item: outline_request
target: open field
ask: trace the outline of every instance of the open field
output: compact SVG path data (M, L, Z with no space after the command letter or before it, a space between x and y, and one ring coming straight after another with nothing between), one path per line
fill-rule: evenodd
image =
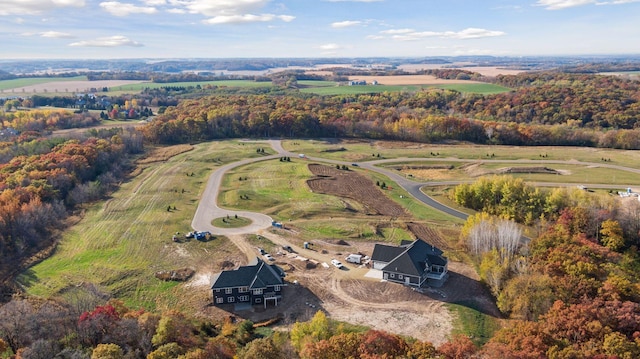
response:
M482 82L466 80L455 80L441 79L431 75L396 75L392 76L349 76L349 81L359 80L363 80L370 84L374 81L377 81L379 85L421 85L464 84L477 84Z
M90 92L93 89L98 90L94 92L101 92L102 88L106 87L110 89L126 85L139 84L143 81L125 80L109 80L89 81L85 78L70 78L66 79L54 78L42 78L37 82L20 86L13 84L4 85L5 82L15 80L10 80L0 81L0 86L4 87L1 94L6 96L11 95L26 95L41 94L56 95ZM22 81L29 80L37 80L35 79L21 79ZM20 85L20 81L16 84Z
M609 165L618 165L640 169L640 151L604 149L600 148L546 146L497 146L464 144L452 145L430 144L395 141L386 141L351 139L328 139L324 140L305 140L283 141L283 145L286 149L296 153L304 153L309 156L326 158L350 162L371 161L386 159L411 158L429 158L449 164L451 159L487 160L517 160L521 159L546 161L553 160L590 162Z
M493 163L486 161L452 162L448 163L426 161L422 162L411 161L402 163L385 164L384 166L398 171L404 175L412 178L417 181L472 181L479 177L507 174L513 177L521 178L528 182L575 183L580 183L588 186L589 183L619 185L623 188L627 186L640 186L640 176L636 173L619 170L588 165L556 164L543 164L537 165L508 162Z
M482 75L491 77L499 75L514 75L527 71L523 70L502 68L494 66L469 66L473 64L465 63L460 63L456 64L405 64L397 66L400 69L409 72L415 72L423 70L432 69L450 68L461 69L479 73Z
M463 263L450 261L451 278L441 290L421 295L403 287L364 278L365 269L352 266L343 272L321 264L354 252L370 254L375 242L397 243L404 238L429 237L451 257L464 258L464 253L456 250L460 220L455 220L416 201L384 175L351 165L349 170L337 170L334 165L310 165L316 161L294 157L290 163L276 159L258 162L234 168L225 176L219 198L220 206L263 212L284 223L286 229L270 229L244 236L217 237L207 242L182 239L174 243L170 236L190 230L190 222L207 178L212 170L224 164L275 153L269 148L262 154L255 149L265 147L264 142L220 141L187 147L183 146L152 152L153 160L143 164L139 175L128 182L106 202L87 207L83 218L64 235L55 254L23 274L19 280L29 294L68 298L90 297L95 302L110 296L121 298L130 306L161 310L175 308L198 315L222 318L230 313L210 306L209 283L212 275L223 269L245 264L248 258L257 254L256 247L266 248L288 272L288 280L299 280L290 303L276 309L286 314L285 326L295 319L306 320L318 309L326 310L332 318L391 331L439 343L453 330L473 335L482 343L495 328L498 313L472 268ZM517 158L548 159L561 155L561 149L547 148L524 149L481 146L438 146L393 142L365 141L310 141L297 140L285 143L286 148L315 157L334 157L347 163L390 158L391 163L379 163L386 166L430 166L432 161L408 162L401 157L431 156L439 167L425 170L447 171L450 165L457 171L463 163L477 163L476 171L497 171L505 167L522 167ZM188 283L163 282L153 277L156 271L190 268L197 272ZM564 174L533 174L564 179L583 170L599 170L574 163L543 165ZM280 249L288 244L317 263L311 267ZM387 202L382 208L401 208L407 214L387 213L365 200L369 196ZM587 159L602 155L596 148L570 152L573 159ZM634 157L630 151L607 151L607 163ZM246 315L251 320L269 319L275 312L257 310ZM315 251L302 252L303 241L313 241ZM504 163L477 160L486 157L502 159ZM593 175L604 180L611 170ZM309 309L300 298L318 305ZM376 183L386 182L388 189L382 190ZM346 194L339 190L348 187L352 189ZM380 295L371 298L372 290ZM414 325L418 317L421 326Z
M3 93L6 90L11 90L8 92L22 92L22 88L25 88L25 92L27 87L35 86L45 84L66 83L87 81L86 76L75 76L77 77L59 78L43 77L25 78L6 80L0 80L0 89Z
M223 236L207 242L194 241L172 242L171 236L178 231L183 234L191 229L190 225L203 185L213 169L223 164L258 155L256 151L257 145L244 144L237 141L224 141L197 145L192 151L180 154L166 161L142 165L142 173L122 185L120 190L113 194L110 200L90 206L78 223L65 233L58 246L55 255L31 268L19 278L19 282L23 285L29 294L48 297L75 295L80 291L94 299L112 295L124 300L130 306L162 310L170 308L177 308L192 312L197 309L191 301L194 294L183 285L156 280L154 273L160 270L172 270L187 267L198 270L216 271L215 263L223 258L234 263L244 263L247 259Z

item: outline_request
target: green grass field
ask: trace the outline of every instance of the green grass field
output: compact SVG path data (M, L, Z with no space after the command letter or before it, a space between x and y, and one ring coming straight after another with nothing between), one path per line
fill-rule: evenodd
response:
M43 77L25 78L6 80L0 80L0 91L8 90L22 87L40 84L54 82L82 81L88 81L86 76L76 76L74 77Z
M244 227L251 224L252 222L250 219L242 217L230 217L226 218L221 216L220 218L216 218L212 221L212 225L222 228L237 228Z
M599 164L611 164L640 169L640 151L579 147L541 146L499 146L462 144L458 145L445 145L401 142L351 139L337 140L297 140L283 141L284 148L296 153L304 153L309 156L353 162L400 158L416 158L421 157L437 159L445 163L450 159L467 159L480 161L485 159L502 160L515 160L519 159L538 160L574 160ZM603 159L611 160L604 163Z
M271 82L258 82L247 80L226 80L222 81L207 81L185 82L161 83L156 83L148 82L118 86L111 87L109 92L140 92L146 88L153 89L167 87L189 87L204 86L208 85L222 87L239 87L248 88L269 87L273 86Z
M71 288L83 288L82 283L94 283L97 292L111 293L133 308L139 307L162 310L170 308L178 308L187 311L193 310L192 291L175 282L163 282L154 277L155 271L176 269L193 266L211 264L238 252L223 236L207 242L191 240L180 243L172 242L172 234L180 232L179 237L191 229L190 225L204 184L213 169L224 164L246 158L260 156L256 151L260 144L246 144L235 141L220 141L197 145L194 150L178 155L165 162L151 164L138 176L127 182L108 201L94 204L86 209L84 216L78 223L65 232L54 255L34 266L20 276L19 281L30 295L49 297L61 296L67 298ZM168 206L176 206L175 210L167 210Z
M299 90L304 93L311 93L321 95L338 95L361 94L391 92L416 91L422 88L435 88L455 90L464 93L489 94L496 94L510 91L510 89L500 86L492 84L478 83L471 83L467 84L440 84L418 85L375 85L353 86L332 86L326 85L314 87L303 88ZM309 86L313 86L311 83Z
M475 303L451 303L446 305L453 314L454 314L455 318L453 334L461 334L469 336L474 343L479 346L484 344L492 337L494 332L500 329L500 325L499 320L476 309Z
M524 164L516 162L502 162L498 163L471 161L467 162L415 161L408 161L389 164L385 164L384 167L395 169L399 166L407 166L407 169L400 169L399 172L417 181L475 181L478 177L500 175L500 169L510 168L545 167L559 172L559 174L547 173L518 173L504 174L514 177L523 179L529 182L571 183L578 184L603 184L620 185L622 190L625 186L640 185L640 176L636 173L615 169L584 165L564 164L551 164L545 163L535 164ZM411 169L412 166L446 166L451 165L453 169ZM470 169L468 165L474 165Z

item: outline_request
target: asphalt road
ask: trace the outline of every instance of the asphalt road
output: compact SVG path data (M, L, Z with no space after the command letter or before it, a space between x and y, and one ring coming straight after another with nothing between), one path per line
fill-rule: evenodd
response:
M266 215L254 212L229 210L218 207L217 199L222 179L226 172L236 167L256 162L275 159L283 156L298 157L298 153L287 151L283 148L280 140L255 141L268 143L277 154L263 157L243 160L223 166L214 171L210 177L195 214L192 224L194 230L210 232L219 235L233 235L249 233L253 233L271 226L272 218ZM415 182L391 170L375 166L382 163L417 161L469 162L469 159L458 159L448 158L444 159L424 158L396 158L362 162L358 163L359 168L377 172L389 177L412 196L426 205L457 218L465 220L469 215L440 203L421 191L421 187L428 186L453 185L472 181ZM486 159L481 162L508 163L555 164L571 164L602 167L626 171L640 174L640 170L617 165L577 161L543 160L496 160ZM236 216L245 217L252 221L251 225L239 228L221 228L211 225L213 219L228 216ZM306 157L312 161L352 166L350 162L311 157ZM537 186L575 186L580 184L554 183L533 183ZM614 189L621 187L618 185L596 184L588 184L592 188L607 188Z

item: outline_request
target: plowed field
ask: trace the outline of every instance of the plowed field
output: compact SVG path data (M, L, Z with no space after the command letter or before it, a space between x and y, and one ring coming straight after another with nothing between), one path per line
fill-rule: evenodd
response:
M332 195L349 198L357 201L363 205L369 214L376 214L394 217L400 217L408 215L404 209L398 204L389 199L371 180L355 172L348 170L339 170L333 167L317 164L309 164L308 168L316 177L308 180L307 184L313 192Z

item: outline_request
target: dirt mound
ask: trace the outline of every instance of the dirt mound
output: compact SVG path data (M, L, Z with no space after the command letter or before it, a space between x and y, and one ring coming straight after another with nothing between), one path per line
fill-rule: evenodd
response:
M388 198L372 181L367 178L352 171L346 170L339 170L333 167L317 164L309 164L308 168L316 177L308 180L307 184L313 192L332 195L342 197L350 198L362 204L368 214L377 214L395 217L405 216L407 214L402 207Z
M389 168L396 170L418 170L439 169L443 169L450 170L454 168L454 166L452 165L395 165L393 166L389 166Z
M501 174L510 173L508 174L515 173L525 173L529 174L533 173L552 174L560 174L562 173L552 168L544 167L507 167L496 170L496 173Z
M222 262L221 262L219 266L221 270L226 270L235 267L235 263L234 263L230 261L226 260Z
M328 153L339 152L346 151L347 149L343 147L338 147L340 148L332 148L323 150L320 152Z
M161 280L168 281L186 281L193 276L195 272L193 269L187 268L182 269L167 271L159 271L155 273L155 277Z

